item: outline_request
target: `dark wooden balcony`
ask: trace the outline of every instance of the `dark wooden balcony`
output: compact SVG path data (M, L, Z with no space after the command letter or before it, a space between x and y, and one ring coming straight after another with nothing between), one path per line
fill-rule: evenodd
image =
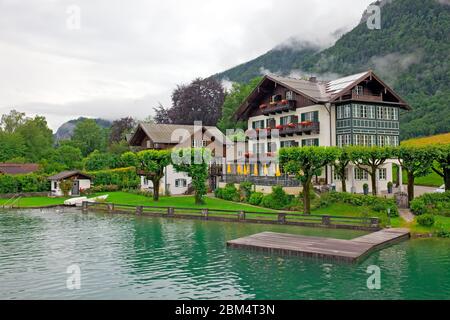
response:
M380 102L378 101L383 101L383 97L382 93L378 94L365 93L361 94L357 94L354 92L352 92L351 98L352 100L363 101L375 101Z
M295 111L296 107L296 101L294 100L284 100L282 101L276 103L278 104L270 105L263 105L260 107L262 111L263 115L272 115L279 114L285 112Z
M306 122L304 123L299 123L286 125L281 128L279 128L279 135L282 137L297 135L309 134L319 134L320 132L320 123L318 122Z

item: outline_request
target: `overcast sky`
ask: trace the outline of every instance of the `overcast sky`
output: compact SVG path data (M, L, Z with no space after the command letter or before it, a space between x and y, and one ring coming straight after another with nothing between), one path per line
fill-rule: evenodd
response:
M176 84L188 82L196 77L206 77L252 59L264 53L291 37L320 44L326 46L333 42L333 33L337 30L349 30L358 23L364 10L373 0L158 0L38 0L0 0L0 114L7 113L12 107L30 115L41 114L47 117L50 127L56 130L59 125L68 120L82 116L113 119L129 115L138 118L146 118L159 102L169 106L171 92Z

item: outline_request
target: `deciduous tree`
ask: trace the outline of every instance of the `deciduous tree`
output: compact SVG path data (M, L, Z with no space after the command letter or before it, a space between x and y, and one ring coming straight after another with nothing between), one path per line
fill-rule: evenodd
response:
M176 151L178 156L176 160L183 160L181 161L173 161L173 166L177 172L185 172L188 176L192 178L192 186L195 192L195 203L199 205L204 203L203 197L207 192L207 188L206 181L208 177L208 167L211 156L209 149L201 148L188 148L186 149L181 149Z
M339 153L337 148L333 147L293 147L289 148L282 148L279 152L279 158L280 164L285 172L296 175L297 178L301 181L303 188L303 192L304 214L310 214L311 211L310 206L310 191L311 181L314 176L320 175L323 168L328 165L333 164L336 160Z
M445 191L450 191L450 143L445 145L439 145L434 147L434 152L435 158L434 156L435 161L433 165L432 170L444 179L445 187Z
M152 181L153 185L153 197L154 201L159 201L159 190L160 182L164 175L164 170L171 162L171 150L146 150L138 153L137 156L137 167L138 173L145 176L148 180Z
M352 162L359 168L364 171L368 173L371 178L372 195L377 196L377 170L384 165L386 161L394 156L392 147L372 147L358 146L354 146L349 148Z
M160 105L156 110L155 121L158 123L192 124L196 121L202 121L203 125L215 126L220 118L225 95L224 90L220 82L213 78L209 78L205 79L197 78L187 85L179 85L172 94L172 106L167 109Z
M395 149L394 148L394 153L403 169L406 171L408 179L408 201L411 202L414 198L414 184L415 178L426 175L430 173L433 162L434 155L433 148L426 147L401 146Z
M345 147L341 149L340 148L338 156L336 160L333 165L335 170L336 176L338 176L341 181L342 187L342 192L347 192L346 187L346 174L347 168L350 162L351 162L350 153L347 147Z

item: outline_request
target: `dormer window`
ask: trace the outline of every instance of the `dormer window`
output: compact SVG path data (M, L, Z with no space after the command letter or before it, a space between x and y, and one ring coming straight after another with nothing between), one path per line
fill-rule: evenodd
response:
M287 91L286 94L286 100L295 100L295 93L292 91Z

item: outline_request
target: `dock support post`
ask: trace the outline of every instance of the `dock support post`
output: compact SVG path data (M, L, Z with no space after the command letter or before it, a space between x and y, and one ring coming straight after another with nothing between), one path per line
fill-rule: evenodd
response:
M329 216L323 216L322 219L322 224L328 226L331 224L331 217Z
M244 220L246 219L246 215L245 211L240 211L238 215L238 219L240 220Z
M167 216L172 217L170 216L174 216L174 211L175 211L173 207L169 207L167 210Z
M202 209L202 214L203 218L207 220L208 218L208 209Z
M379 219L377 218L370 218L370 223L371 227L379 227Z
M87 201L83 201L82 204L82 211L83 213L87 213L88 209L88 203Z
M142 215L143 211L143 206L137 206L136 209L136 215Z
M278 222L283 224L286 223L286 214L284 213L279 213L278 216Z
M112 213L114 210L114 204L107 204L107 206L108 212Z

